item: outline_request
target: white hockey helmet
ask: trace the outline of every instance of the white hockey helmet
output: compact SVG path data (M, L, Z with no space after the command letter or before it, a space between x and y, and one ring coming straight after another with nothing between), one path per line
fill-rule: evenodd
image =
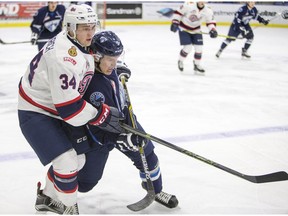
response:
M77 24L91 24L95 23L97 26L98 22L99 24L97 15L95 12L92 7L86 4L82 4L80 5L72 5L67 8L64 15L63 24L63 28L67 31L71 31L75 32Z

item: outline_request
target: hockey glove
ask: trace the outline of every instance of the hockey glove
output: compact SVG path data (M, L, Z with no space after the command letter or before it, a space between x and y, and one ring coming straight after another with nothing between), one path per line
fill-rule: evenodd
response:
M264 25L268 25L269 24L269 20L264 19L260 22L263 23Z
M170 29L172 32L176 32L179 28L179 21L177 20L172 20L172 25L171 23Z
M212 29L209 33L211 38L217 38L218 34L219 33L215 30L217 29Z
M244 39L245 38L246 38L249 32L249 30L246 30L245 27L241 26L239 27L241 32L241 33Z
M117 66L117 70L116 71L120 81L121 81L121 77L124 77L126 82L127 82L131 75L131 71L127 66L124 62L124 64L120 66Z
M120 133L124 132L124 130L120 125L120 121L123 120L124 120L124 114L120 112L114 107L110 107L107 105L102 103L99 109L98 108L98 113L96 116L96 117L89 121L89 124L96 126L103 130L114 133Z
M118 146L122 152L133 151L135 152L138 151L138 147L141 146L143 141L147 142L146 141L146 139L132 133L127 133L129 134L123 133L121 133L118 137L117 141L116 141Z
M30 40L32 45L36 45L38 37L38 34L34 32L32 32L31 39L32 40Z

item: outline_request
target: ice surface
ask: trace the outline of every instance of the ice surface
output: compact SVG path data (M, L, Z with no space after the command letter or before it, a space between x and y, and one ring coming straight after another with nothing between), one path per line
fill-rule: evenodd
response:
M122 40L126 51L126 62L132 71L132 76L127 84L135 113L147 132L153 135L221 164L248 175L259 175L279 171L288 171L288 53L287 29L268 28L262 27L255 29L255 40L249 52L253 57L249 60L241 60L241 49L245 40L239 40L231 44L222 54L219 60L214 57L224 38L211 39L205 34L202 66L206 69L206 76L195 76L193 71L192 54L190 54L184 64L184 73L177 70L177 61L180 48L177 35L169 31L169 26L108 26L107 29L115 31ZM155 143L162 171L165 191L175 194L179 200L179 207L171 210L154 203L139 214L288 214L288 181L262 184L254 184L232 175L200 161ZM29 44L0 45L0 120L1 124L0 167L1 171L0 214L33 214L36 195L36 185L39 180L43 182L48 167L42 166L19 129L16 109L17 103L18 83L27 66L37 51L37 47ZM103 178L91 192L79 195L79 209L82 214L134 214L125 206L145 197L145 191L141 188L139 174L130 161L115 149L111 154L106 167ZM1 39L5 41L24 41L30 38L30 28L0 28ZM218 27L218 32L225 35L228 31L228 27Z

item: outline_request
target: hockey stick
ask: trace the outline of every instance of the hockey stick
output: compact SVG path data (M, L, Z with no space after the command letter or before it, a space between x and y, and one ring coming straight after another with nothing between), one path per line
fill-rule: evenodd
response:
M285 14L288 14L288 11L283 11L281 12L277 12L276 15L272 18L267 20L270 22L278 18L279 18L280 15L283 19L286 19L288 18L288 15L287 18L285 18ZM263 27L265 25L260 25L260 24L256 26L252 29L254 30L260 27Z
M156 137L147 133L138 130L133 128L128 125L122 123L122 127L128 131L143 137L154 141L167 147L182 153L196 159L206 163L210 165L220 169L231 174L239 177L253 183L264 183L282 181L288 180L288 175L286 172L282 171L261 175L256 176L243 174L237 171L215 162L205 158L192 152L175 145Z
M31 41L25 41L11 42L5 42L1 39L0 38L0 43L4 45L18 44L29 43L31 43Z
M189 30L182 30L182 31L192 34L200 34L211 35L207 32L201 32L203 31L199 32L193 32ZM220 37L234 39L239 39L235 37L222 34L219 34L216 36Z
M0 37L0 44L6 45L21 44L27 43L31 43L31 41L24 41L10 42L4 42ZM48 39L41 39L37 40L37 42L47 42L50 40Z
M129 205L126 207L133 211L139 211L144 209L150 205L155 199L155 193L153 184L149 171L148 165L145 154L144 149L144 140L143 142L139 147L139 152L141 159L142 165L144 170L147 183L147 193L145 197L139 201L135 203ZM131 101L129 95L124 75L120 77L124 89L128 105L128 108L133 127L137 130L137 123L134 115L133 112Z

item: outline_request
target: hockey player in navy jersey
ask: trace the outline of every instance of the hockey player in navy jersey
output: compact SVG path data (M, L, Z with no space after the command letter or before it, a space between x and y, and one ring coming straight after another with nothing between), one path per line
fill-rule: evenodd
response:
M40 50L48 40L52 38L62 31L62 24L65 11L65 6L63 5L58 4L58 2L48 2L48 6L45 6L41 8L37 11L33 17L33 20L30 26L32 33L31 37L31 41L32 45L38 44L38 50Z
M88 80L94 75L94 59L92 55L85 50L90 44L97 28L98 21L97 16L92 7L84 4L81 5L71 5L66 11L64 17L64 30L55 37L47 42L36 56L31 61L19 84L18 107L18 115L20 128L24 136L37 155L39 159L44 166L51 164L46 176L46 184L43 190L40 189L41 185L38 185L37 196L35 207L38 212L50 211L60 214L78 214L77 195L79 185L78 182L78 172L83 166L86 158L81 155L77 156L77 153L73 147L73 143L65 133L64 125L67 124L77 127L88 124L91 125L96 125L101 128L118 134L124 131L118 122L122 119L122 114L116 108L110 107L104 103L97 107L93 106L82 98L89 84Z
M233 38L226 38L221 45L221 46L217 53L216 52L216 57L219 58L224 49L241 34L246 40L241 54L243 58L249 58L251 57L247 52L251 45L254 39L254 34L252 29L250 25L250 21L253 19L258 21L260 23L267 25L269 24L269 20L267 20L260 16L256 7L255 6L255 2L247 2L244 6L240 7L238 11L235 14L235 16L228 33L228 37L229 36Z
M90 51L94 55L95 65L95 73L91 80L89 85L83 97L87 101L97 107L104 103L110 106L117 107L119 111L125 114L124 123L132 125L127 106L122 84L119 80L119 76L123 76L128 80L131 73L129 69L122 64L115 69L117 61L123 50L123 46L118 36L114 33L110 31L104 31L96 34L93 38ZM77 145L75 141L75 149L79 155L85 153L86 162L84 166L79 172L78 176L79 186L79 192L89 192L98 182L102 176L109 153L112 149L116 148L132 160L135 167L139 170L142 181L142 187L146 189L146 180L144 171L142 165L140 155L137 148L144 139L131 133L125 133L117 134L106 131L96 126L89 125L88 140L90 139L90 144L82 142ZM154 146L151 141L147 140L144 149L151 177L156 195L156 201L169 208L173 208L178 205L178 201L175 196L162 191L162 178L158 158L154 151ZM74 140L82 140L84 130L67 125L67 131ZM143 130L138 121L137 125L140 130Z

